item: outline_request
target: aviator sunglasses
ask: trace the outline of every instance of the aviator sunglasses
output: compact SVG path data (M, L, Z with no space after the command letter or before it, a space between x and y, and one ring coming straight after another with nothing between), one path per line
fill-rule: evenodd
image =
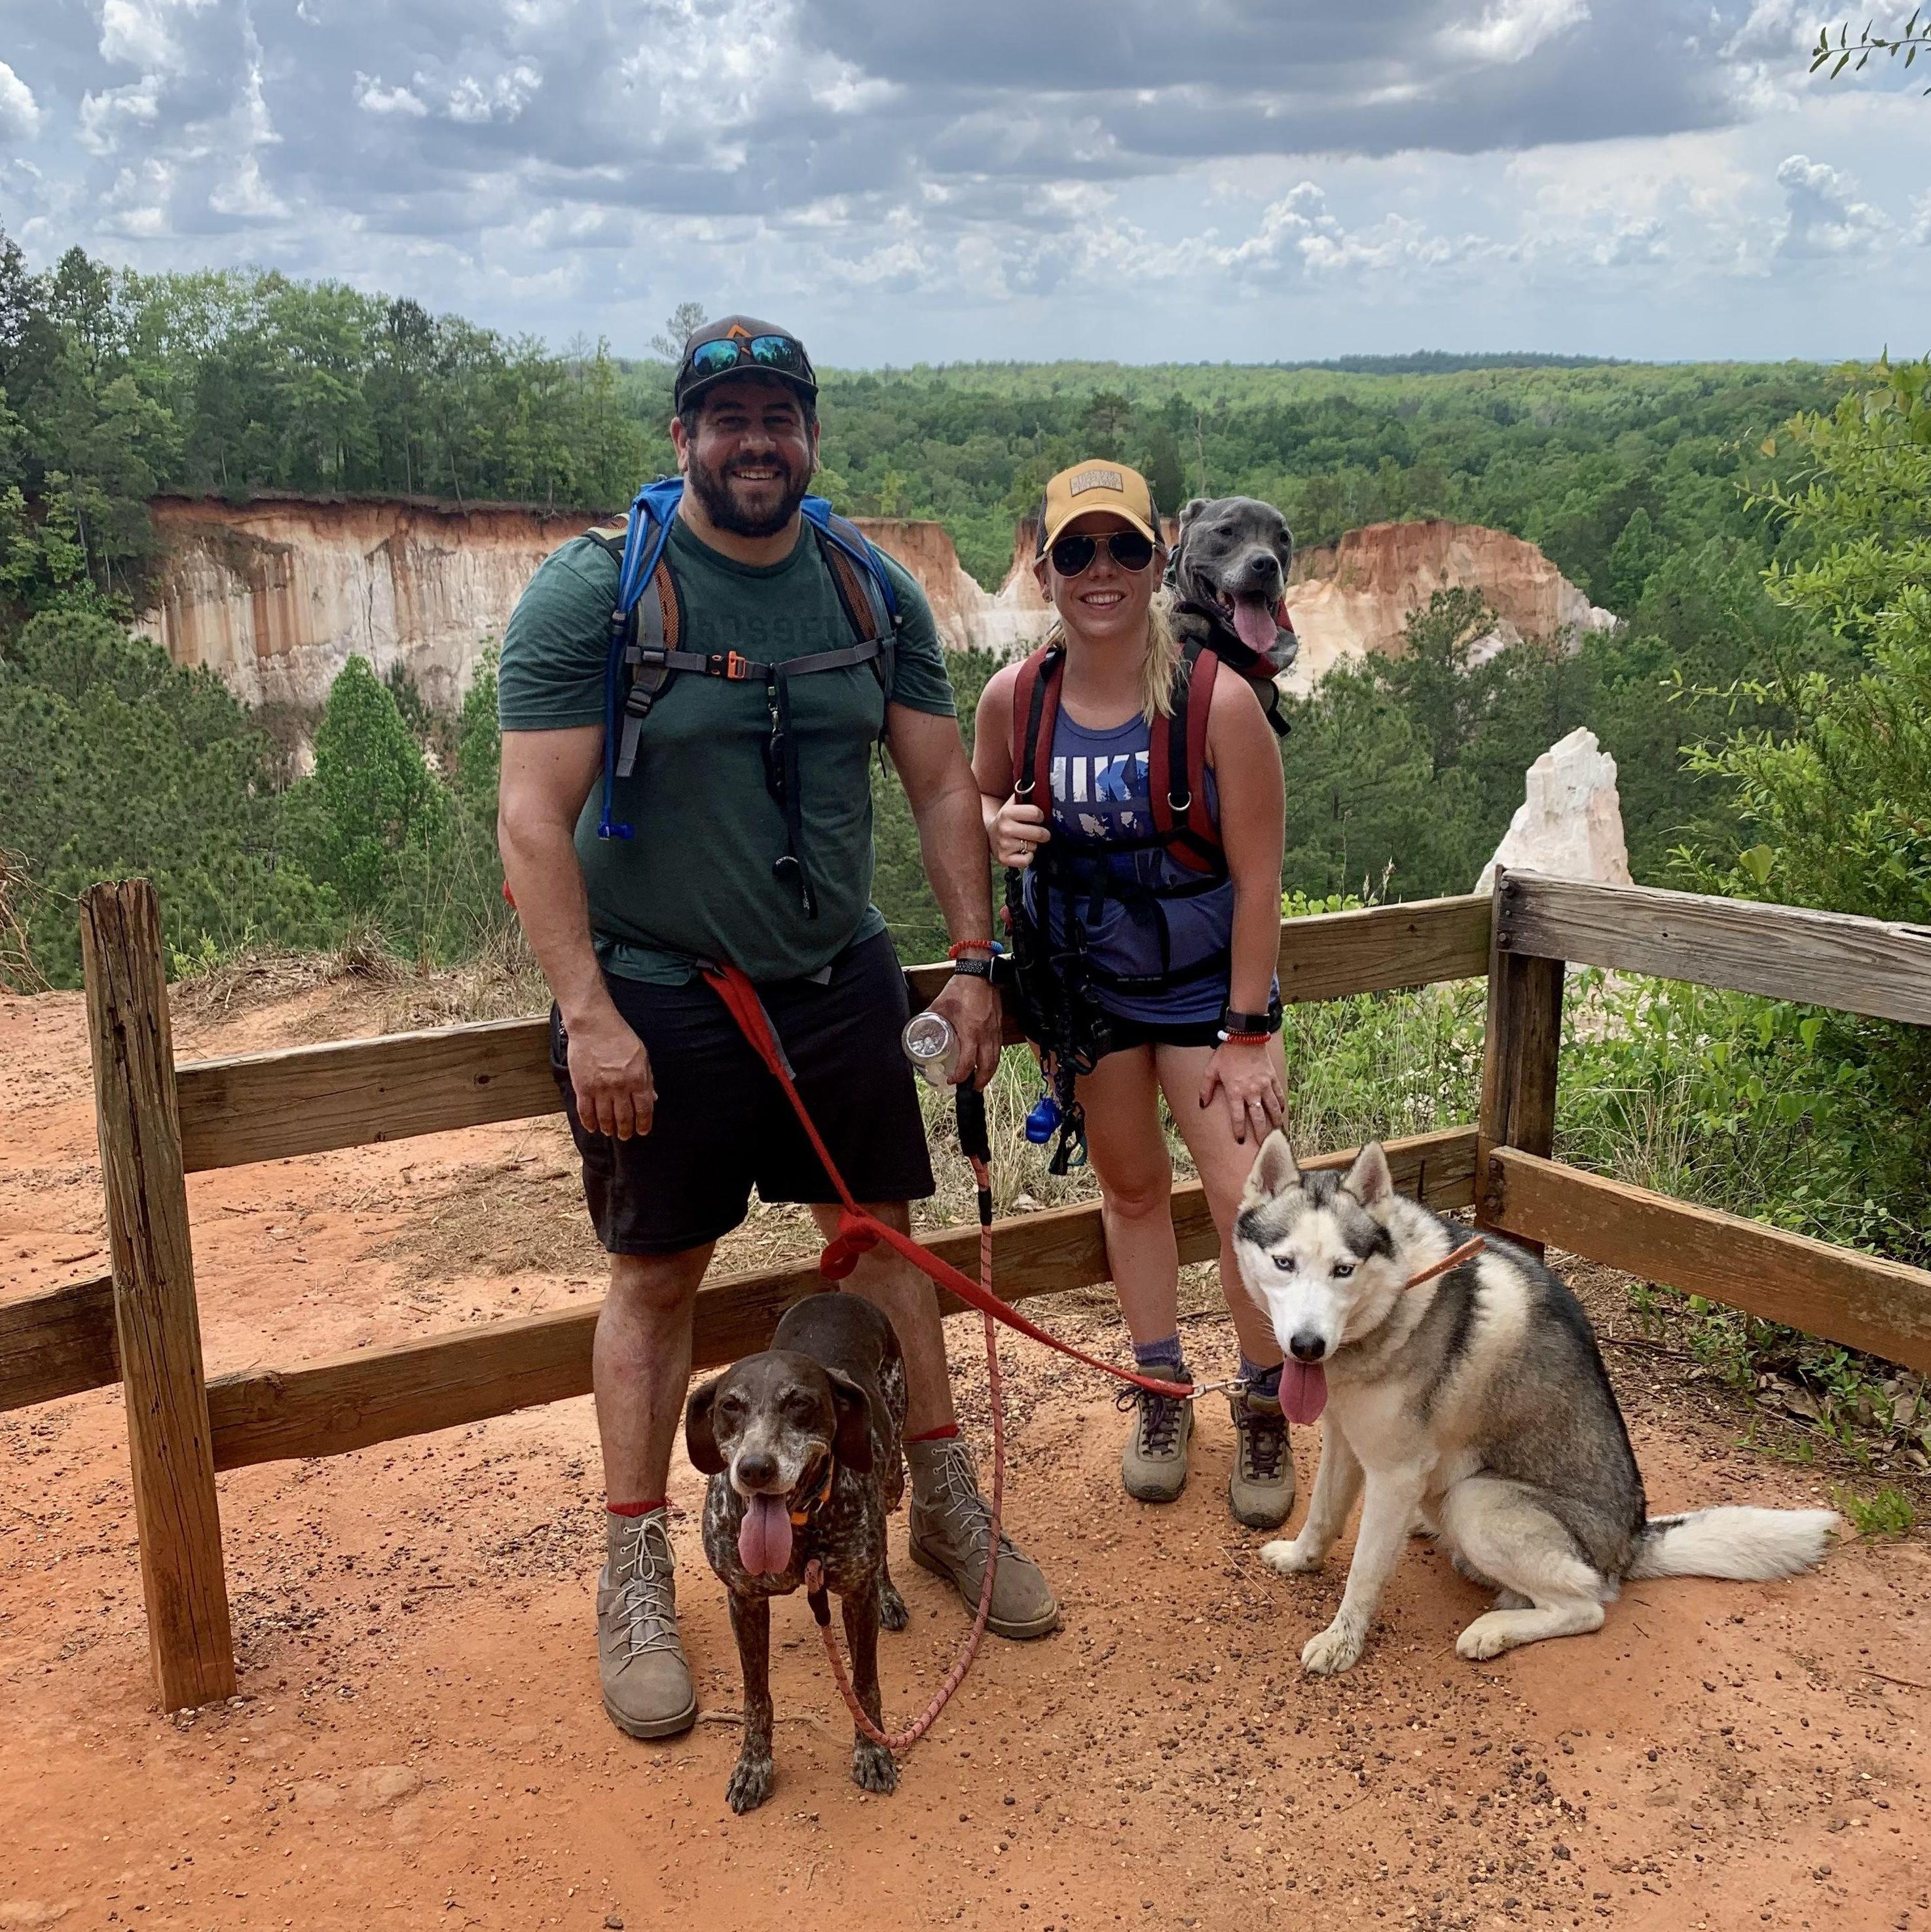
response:
M1049 554L1055 572L1062 578L1075 578L1088 569L1097 554L1099 539L1091 534L1076 533L1060 537L1051 546ZM1154 555L1154 545L1150 538L1138 530L1130 529L1110 532L1105 539L1114 562L1124 571L1136 573L1147 568Z
M802 344L786 336L772 334L748 338L722 338L698 345L688 355L688 368L694 374L708 378L745 364L811 382L814 375Z

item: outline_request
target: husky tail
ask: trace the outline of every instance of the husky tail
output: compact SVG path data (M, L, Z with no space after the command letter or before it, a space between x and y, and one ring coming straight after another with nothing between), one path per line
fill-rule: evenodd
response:
M1775 1580L1812 1568L1819 1562L1841 1519L1828 1510L1786 1510L1747 1507L1719 1507L1678 1516L1651 1518L1640 1534L1635 1561L1627 1574L1632 1579L1690 1576L1743 1580Z

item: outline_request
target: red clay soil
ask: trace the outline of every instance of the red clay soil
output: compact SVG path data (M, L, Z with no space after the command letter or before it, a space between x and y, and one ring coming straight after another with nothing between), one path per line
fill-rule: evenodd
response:
M1012 1342L1011 1522L1060 1591L1064 1630L1030 1646L994 1642L888 1799L850 1784L850 1734L801 1599L776 1613L778 1786L764 1810L739 1820L724 1806L738 1684L722 1598L698 1547L699 1479L680 1460L673 1473L684 1624L704 1711L688 1738L646 1746L615 1733L598 1706L590 1598L602 1533L592 1417L585 1400L333 1460L247 1469L220 1479L242 1695L186 1718L161 1718L150 1687L118 1390L0 1418L0 1928L740 1927L756 1923L1072 1928L1132 1926L1931 1928L1923 1730L1931 1704L1931 1563L1919 1541L1841 1546L1819 1576L1775 1587L1660 1581L1632 1588L1600 1634L1465 1665L1452 1643L1483 1601L1425 1544L1412 1546L1363 1663L1339 1681L1303 1680L1297 1652L1334 1610L1346 1552L1318 1579L1273 1577L1222 1502L1231 1430L1208 1405L1186 1497L1165 1510L1132 1505L1118 1490L1119 1416L1089 1375ZM560 1125L548 1121L232 1172L190 1182L210 1369L286 1362L596 1294ZM0 1000L0 1295L103 1269L83 1028L77 998ZM1819 1501L1821 1479L1736 1447L1735 1428L1672 1399L1670 1364L1612 1350L1654 1505ZM964 1627L958 1604L901 1556L895 1567L914 1620L884 1651L889 1717L922 1705ZM184 1056L360 1028L339 991L179 1030ZM1091 1294L1044 1306L1068 1330L1111 1346L1117 1327ZM961 1400L983 1440L976 1324L953 1336ZM739 1259L804 1242L792 1218L754 1222ZM1188 1328L1199 1362L1227 1354L1225 1324L1204 1312ZM1317 1444L1296 1432L1303 1494Z

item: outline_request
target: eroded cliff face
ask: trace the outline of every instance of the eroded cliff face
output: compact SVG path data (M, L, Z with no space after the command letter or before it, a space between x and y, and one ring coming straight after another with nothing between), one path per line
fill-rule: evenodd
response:
M270 495L238 506L218 499L157 497L149 506L164 559L157 577L157 602L140 625L178 664L213 668L243 702L318 707L350 655L364 656L379 673L404 662L433 707L459 703L486 646L499 638L519 595L547 555L613 512L392 499L341 500ZM963 569L949 533L937 523L880 519L861 524L873 542L901 562L924 588L946 643L1009 650L1029 640L1003 606Z
M316 708L351 654L364 655L380 673L404 663L432 706L459 703L485 647L501 634L517 598L544 556L610 512L393 499L318 499L276 495L237 506L217 499L161 497L150 506L163 553L155 604L142 625L179 664L212 668L244 702ZM1305 691L1336 662L1373 652L1399 652L1405 620L1439 589L1467 586L1480 591L1500 620L1492 645L1610 624L1534 546L1500 530L1436 522L1375 525L1297 556L1287 598L1302 649L1289 682ZM999 592L988 592L962 568L949 535L937 522L862 520L860 527L921 583L946 643L1009 657L1030 650L1045 635L1052 614L1033 578L1030 522L1016 530L1013 563Z
M318 706L351 654L365 656L379 673L405 662L430 704L441 709L459 702L484 648L500 634L518 595L546 555L598 520L597 512L487 505L461 507L419 500L343 500L269 496L237 506L217 499L157 498L149 507L164 554L155 604L142 626L178 664L213 668L242 701Z
M1336 662L1359 659L1370 652L1399 656L1407 620L1442 590L1468 589L1480 592L1499 622L1478 657L1525 638L1550 639L1564 634L1606 628L1617 620L1612 614L1594 606L1536 546L1504 530L1440 520L1375 524L1347 533L1336 544L1316 547L1297 554L1286 599L1302 648L1288 681L1291 688L1305 692Z

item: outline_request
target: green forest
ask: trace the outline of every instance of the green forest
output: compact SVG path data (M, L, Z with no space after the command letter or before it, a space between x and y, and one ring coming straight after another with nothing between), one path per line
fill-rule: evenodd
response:
M980 580L996 584L1045 476L1088 453L1135 461L1170 506L1196 492L1255 494L1282 506L1303 547L1373 520L1440 514L1516 532L1623 621L1612 631L1471 662L1487 615L1466 593L1443 596L1411 622L1407 654L1336 671L1288 710L1285 891L1316 905L1467 890L1521 800L1525 768L1557 737L1586 723L1617 759L1633 870L1639 880L1931 922L1931 383L1925 366L1672 365L1421 356L1327 366L981 364L823 374L824 490L850 513L939 518ZM609 508L667 465L668 361L622 362L601 345L514 340L415 302L261 273L141 276L70 253L39 274L0 236L0 983L19 990L78 982L73 896L94 878L136 872L156 880L178 971L253 948L378 946L427 965L470 957L508 938L493 837L496 754L493 678L486 663L457 716L432 713L409 680L352 660L307 730L312 771L208 674L183 670L132 634L154 558L147 502L163 491L397 493ZM1849 1162L1813 1226L1867 1234L1872 1200L1912 1201L1912 1249L1931 1222L1924 1045L1901 1030L1834 1021L1792 1032L1747 1003L1715 1026L1736 1078L1714 1114L1798 1130L1830 1111ZM877 779L878 898L909 958L942 950L903 799L883 772ZM966 716L991 664L959 657L952 667Z

